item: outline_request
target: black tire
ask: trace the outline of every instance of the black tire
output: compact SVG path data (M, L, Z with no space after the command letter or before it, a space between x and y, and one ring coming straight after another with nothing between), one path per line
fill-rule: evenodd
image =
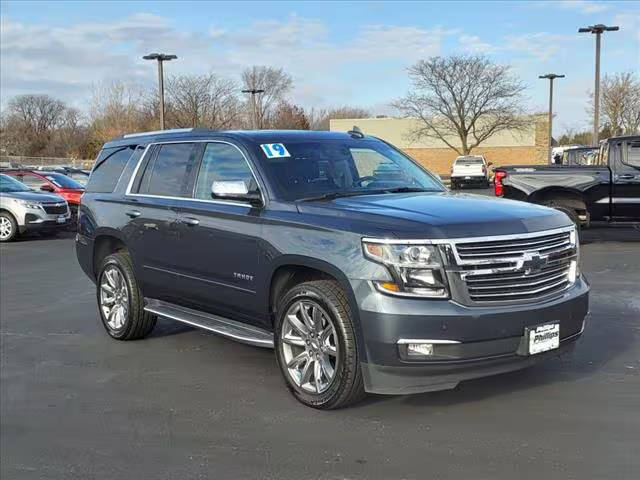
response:
M275 329L275 346L277 362L287 386L297 400L305 405L318 409L336 409L351 405L361 400L365 395L363 380L356 341L356 334L348 301L345 293L339 283L333 280L318 280L301 283L295 286L288 291L278 304ZM289 373L284 359L283 344L281 337L284 316L292 305L301 300L309 300L318 304L331 318L336 334L339 352L336 363L334 376L326 391L319 393L311 393L298 386L292 379Z
M120 340L134 340L144 338L151 332L155 325L157 320L156 315L144 311L144 302L142 292L136 280L131 260L128 254L119 252L107 256L102 262L99 269L99 274L97 278L96 291L99 312L103 325L110 336L115 339ZM103 277L107 268L114 268L120 272L124 279L128 296L129 307L125 319L124 324L118 328L112 328L105 317L101 303L101 285L103 281Z
M456 183L452 180L450 186L451 184L451 190L456 190L458 188Z
M558 202L553 201L545 202L545 206L561 211L567 215L580 231L581 223L577 211L571 207Z
M9 229L9 234L5 237L0 237L0 242L8 242L12 241L17 237L18 233L18 228L17 223L15 219L12 214L6 211L0 212L0 217L3 222L8 222L8 224L5 223L5 227Z

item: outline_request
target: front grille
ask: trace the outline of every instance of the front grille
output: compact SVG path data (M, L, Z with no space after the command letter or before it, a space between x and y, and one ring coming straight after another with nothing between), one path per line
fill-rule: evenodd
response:
M42 205L44 210L47 214L66 214L67 212L67 208L66 204L62 203L57 203L59 204L44 204Z
M572 261L577 258L577 246L573 244L569 230L524 235L520 238L510 238L505 240L495 237L479 240L467 240L456 242L454 246L458 269L459 277L463 285L467 303L508 302L526 302L535 301L561 292L570 286L569 273Z

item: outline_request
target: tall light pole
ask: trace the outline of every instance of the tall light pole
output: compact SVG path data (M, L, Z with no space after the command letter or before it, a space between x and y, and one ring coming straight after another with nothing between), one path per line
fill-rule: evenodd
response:
M264 89L246 89L241 91L244 93L248 93L251 94L252 110L252 129L258 129L257 120L256 104L255 97L256 94L264 93Z
M164 102L164 91L163 68L163 62L179 58L175 55L172 55L155 53L151 53L142 57L143 59L148 60L157 60L158 68L159 97L160 103L159 112L160 110L160 129L164 130L165 126L164 121L164 115L165 111Z
M594 106L593 134L593 138L592 142L594 146L598 146L599 134L599 121L600 99L600 60L601 34L606 31L619 31L619 26L607 26L603 24L598 24L577 29L579 33L591 33L596 35L595 68Z
M547 73L549 74L539 76L540 79L549 79L550 88L549 91L549 100L548 123L548 160L549 164L553 163L552 160L552 130L553 108L553 80L557 78L564 78L566 75L560 75L552 73Z

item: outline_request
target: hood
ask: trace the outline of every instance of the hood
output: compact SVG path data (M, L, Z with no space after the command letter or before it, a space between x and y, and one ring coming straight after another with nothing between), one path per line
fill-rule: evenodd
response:
M1 195L6 198L12 198L31 201L49 203L56 203L64 201L62 197L56 194L46 193L42 193L35 191L25 191L23 192L9 192L1 193Z
M377 229L379 234L388 236L389 232L400 238L454 238L526 233L572 225L570 219L563 213L553 209L533 204L479 195L447 192L435 193L421 193L374 195L341 198L325 202L299 202L299 213L306 213L344 216L355 226L355 230L364 230L368 235ZM356 226L360 223L367 227Z
M81 200L81 197L85 190L73 189L59 189L56 193L66 199L69 203L74 204L79 204Z

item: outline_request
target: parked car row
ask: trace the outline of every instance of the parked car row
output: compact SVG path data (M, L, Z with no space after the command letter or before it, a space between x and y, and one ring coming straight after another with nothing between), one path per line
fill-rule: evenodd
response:
M0 174L0 242L7 242L15 239L18 235L35 231L46 234L53 234L69 226L71 215L67 201L59 195L42 191L36 191L8 175Z
M81 196L84 193L85 187L67 175L57 172L33 170L21 169L5 169L2 173L14 178L33 190L54 193L60 196L68 203L71 214L71 222L75 223Z

